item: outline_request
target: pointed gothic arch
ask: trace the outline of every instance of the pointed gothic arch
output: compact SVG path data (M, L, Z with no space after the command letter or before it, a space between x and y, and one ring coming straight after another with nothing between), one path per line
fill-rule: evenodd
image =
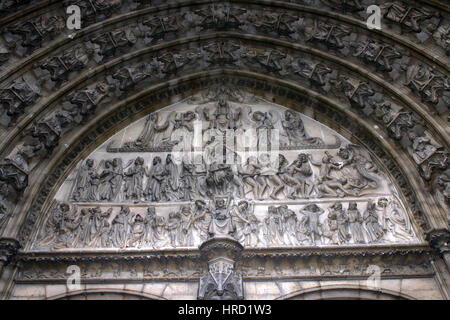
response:
M101 6L100 1L83 3L85 24L81 31L67 31L61 24L65 2L30 1L30 6L0 8L0 23L4 31L0 40L0 105L2 112L0 135L0 179L1 183L0 234L4 240L5 262L11 260L18 248L13 238L22 246L17 259L27 261L27 252L33 247L59 188L77 165L110 137L142 117L213 87L224 86L237 87L276 104L298 111L331 128L350 142L362 145L374 155L398 190L420 241L412 254L409 247L398 248L412 255L421 256L416 251L438 248L436 255L448 260L446 247L448 236L448 165L449 129L448 6L438 1L393 2L382 6L386 28L376 31L366 29L360 1L278 1L269 5L263 1L231 1L227 4L178 2L163 4L129 0ZM429 265L427 272L440 274L445 266L439 261ZM440 290L448 298L448 287L444 281ZM255 256L274 255L267 252ZM336 8L337 12L329 12L330 7ZM378 253L378 248L366 248Z

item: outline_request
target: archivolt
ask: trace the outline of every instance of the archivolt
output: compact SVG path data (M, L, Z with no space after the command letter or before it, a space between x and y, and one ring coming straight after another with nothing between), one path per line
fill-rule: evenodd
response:
M19 224L23 221L19 236L22 243L33 238L33 227L41 217L40 213L47 210L56 191L75 165L113 134L144 115L181 100L209 87L223 85L239 87L271 101L301 111L307 110L314 113L315 119L340 131L340 133L352 141L366 146L381 161L380 165L386 168L401 189L404 202L409 204L416 223L426 229L437 222L432 216L425 217L422 212L429 212L426 194L414 191L422 189L422 182L409 169L412 164L404 152L398 150L375 129L372 124L356 116L344 107L323 96L302 87L283 80L252 72L219 69L206 72L194 73L152 86L111 106L95 115L79 130L65 136L60 147L55 150L51 159L46 159L37 166L30 178L31 187L26 190L23 198L29 200L15 214L16 221L11 224ZM45 179L38 172L48 172Z
M432 107L421 101L402 85L392 85L385 73L364 64L354 57L349 63L342 54L330 47L312 44L306 41L300 45L293 37L283 37L256 31L252 34L230 28L218 31L191 29L197 35L191 38L185 33L176 34L177 40L162 39L143 48L131 47L109 60L103 56L100 65L90 70L74 71L72 75L78 75L48 97L29 107L26 114L18 120L16 127L5 130L1 137L0 152L3 158L10 158L23 143L22 133L54 117L64 102L64 98L87 88L92 89L99 83L113 84L111 76L124 67L136 67L141 62L148 62L164 53L181 52L201 48L202 44L220 41L235 41L262 52L274 50L296 59L306 59L314 68L319 64L333 71L333 80L339 83L338 75L347 77L349 81L335 85L327 80L327 84L314 83L312 78L298 76L294 71L288 74L257 61L241 63L212 63L210 72L201 72L207 65L204 58L182 67L161 77L150 77L135 87L110 95L109 99L94 105L94 112L69 128L78 130L61 130L52 145L45 144L39 155L31 155L30 185L21 198L27 200L16 207L14 217L8 226L18 226L24 221L20 234L21 241L27 240L41 209L47 206L55 187L74 164L112 133L148 112L172 103L203 88L219 83L222 76L231 81L239 81L263 97L265 92L257 87L264 86L271 89L274 98L293 108L308 105L322 121L331 121L352 132L353 138L370 147L379 157L389 162L389 170L396 178L412 208L417 221L425 228L438 226L445 222L444 209L431 197L426 184L418 176L417 171L427 180L432 180L448 166L447 150L442 151L442 158L417 166L412 160L410 151L405 151L401 148L400 137L388 138L394 134L387 124L361 112L361 107L353 98L360 86L366 83L386 101L401 107L412 114L424 128L422 133L432 137L440 144L448 148L450 144L447 126L443 117L431 115ZM194 5L208 4L212 1L173 3L151 7L143 7L128 13L112 11L110 18L100 23L93 24L67 39L67 32L61 34L45 48L36 51L27 57L11 65L2 73L5 85L25 74L48 58L56 55L102 32L113 30L149 15L159 16L163 13L183 12ZM408 37L384 30L368 32L364 24L353 17L337 14L321 9L279 1L231 1L231 3L261 9L273 5L274 12L289 12L305 14L316 19L331 18L337 24L346 24L359 34L363 34L380 42L402 46L412 58L431 67L436 66L445 76L449 71L448 59L441 55L430 54L423 46L413 44ZM30 18L42 9L39 3L20 16L24 20ZM11 236L18 232L18 228L6 228ZM42 151L54 155L51 159L42 157ZM55 11L63 9L55 2L51 2ZM9 24L12 20L6 16L0 23ZM427 212L427 222L423 221L422 212ZM295 65L296 61L285 64L289 68ZM158 92L164 94L161 99L156 99ZM350 86L350 92L346 92L345 85ZM381 125L383 130L374 126Z
M317 287L298 291L297 291L278 298L276 300L331 300L340 299L363 300L416 300L416 299L408 295L390 290L381 288L377 290L374 290L364 286L355 286L349 285L341 286L343 285L335 286L330 285L328 286Z

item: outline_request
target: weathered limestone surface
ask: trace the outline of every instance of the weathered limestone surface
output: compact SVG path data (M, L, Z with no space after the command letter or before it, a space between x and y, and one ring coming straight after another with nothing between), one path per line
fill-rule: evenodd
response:
M82 31L66 29L66 6L74 1L3 1L0 6L0 299L191 299L204 298L287 299L450 299L449 213L450 209L450 126L450 6L440 0L279 0L276 5L266 1L193 2L189 0L148 1L132 0L76 0L82 11ZM230 243L220 246L221 256L204 260L199 245L219 236L235 240L244 248L239 258ZM381 6L382 30L368 30L366 7L375 4ZM70 292L66 286L67 268L73 264L81 268L81 287ZM199 152L204 158L192 163L179 154L180 148L184 151ZM250 148L242 147L248 128L258 137ZM263 152L254 157L249 152L269 146L277 156ZM379 273L379 287L370 289L368 280ZM218 155L232 155L233 164L217 161ZM213 280L222 275L233 275L227 283ZM233 140L232 153L222 144Z

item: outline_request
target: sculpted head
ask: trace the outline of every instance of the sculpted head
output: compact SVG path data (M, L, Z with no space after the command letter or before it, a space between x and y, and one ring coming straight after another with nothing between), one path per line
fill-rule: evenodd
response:
M143 165L144 163L144 159L141 157L137 157L135 161L135 164L138 165Z
M351 210L357 210L357 203L355 202L351 202L350 204L349 202L349 206L348 209Z
M162 161L160 157L159 158L158 156L154 158L152 163L154 164L152 165L157 165L158 164L162 162L160 161Z
M350 158L350 150L347 148L340 148L339 153L338 151L338 155L343 159L347 159L346 160Z
M295 118L295 114L294 111L290 110L286 110L284 114L286 122L287 121L289 121L294 119Z
M389 202L390 201L386 198L380 198L378 201L378 206L383 207L381 208L386 208Z
M195 202L195 206L200 209L204 207L205 207L206 204L205 203L203 200L196 200Z
M225 200L221 199L220 199L216 201L216 206L220 208L226 207L225 206Z
M304 153L300 153L297 158L300 163L304 163L308 162L308 155Z
M342 207L342 203L336 202L337 203L333 204L332 208L336 210L342 210L343 206Z
M66 203L61 203L60 206L60 210L64 212L66 212L70 210L70 208L68 204Z
M244 201L240 201L238 205L241 210L246 210L249 206L248 202L243 200Z

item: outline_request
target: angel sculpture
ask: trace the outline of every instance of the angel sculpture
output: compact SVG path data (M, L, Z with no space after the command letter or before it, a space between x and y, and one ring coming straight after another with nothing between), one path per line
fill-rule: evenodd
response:
M282 125L287 136L288 140L287 145L291 147L306 146L317 146L324 145L323 139L316 137L310 137L305 128L303 121L298 113L294 111L290 110L286 110L284 114L284 120L282 121Z

